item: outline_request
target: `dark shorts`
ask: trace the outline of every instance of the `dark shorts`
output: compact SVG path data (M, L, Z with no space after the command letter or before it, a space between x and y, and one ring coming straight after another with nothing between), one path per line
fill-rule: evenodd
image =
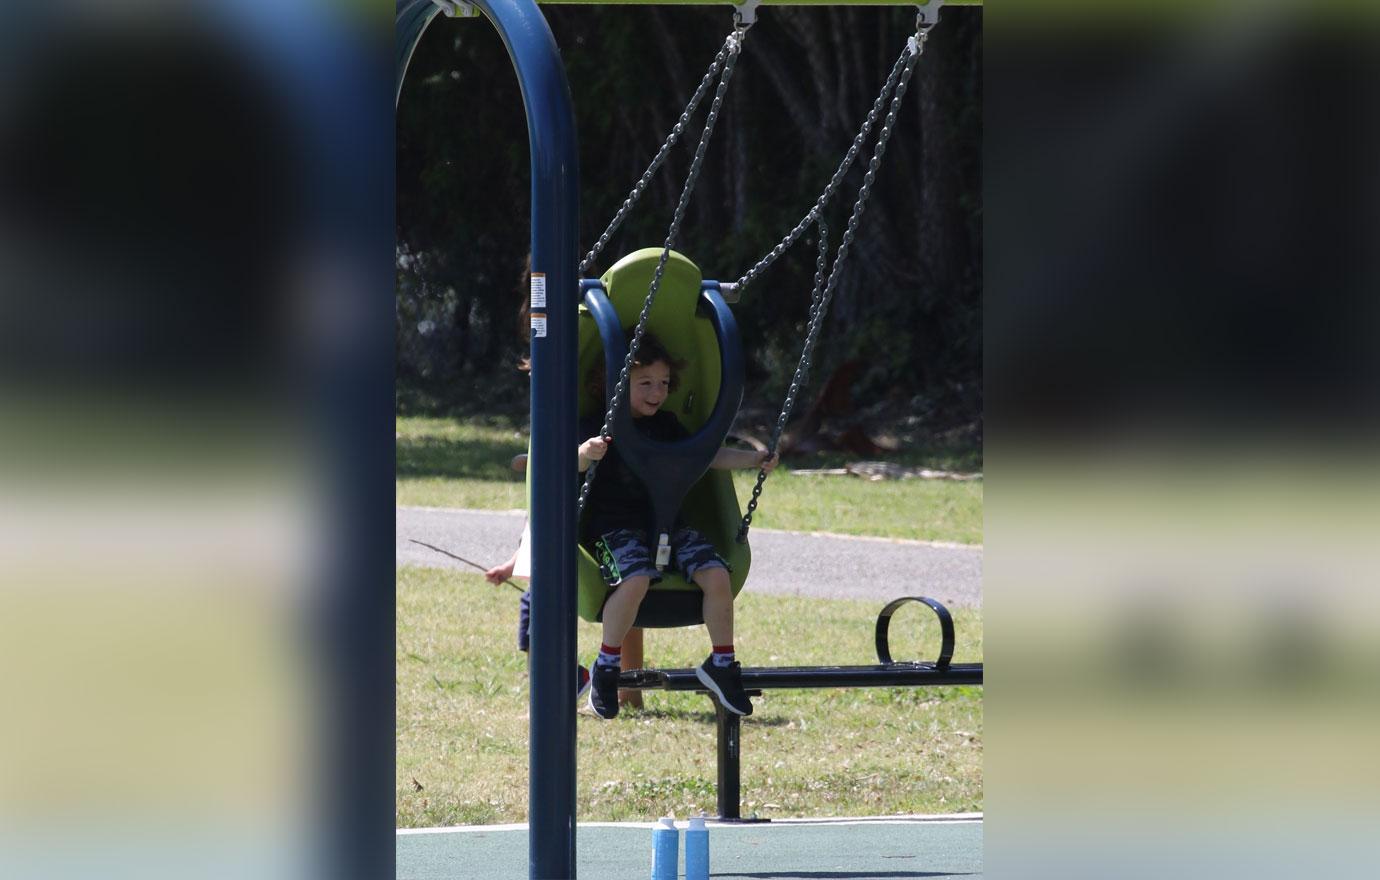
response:
M531 590L525 592L520 596L519 611L519 617L517 635L517 645L519 651L528 652L530 647Z
M615 587L627 578L645 575L654 583L662 578L655 566L655 549L645 532L629 529L616 529L606 533L589 548L600 568L601 575L610 587ZM670 567L679 572L688 582L696 572L713 568L729 569L728 565L704 536L694 528L682 527L671 535L671 558Z

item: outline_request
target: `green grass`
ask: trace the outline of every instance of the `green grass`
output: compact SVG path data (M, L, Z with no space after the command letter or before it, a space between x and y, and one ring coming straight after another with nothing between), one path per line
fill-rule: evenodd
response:
M983 487L982 481L966 482L895 480L872 482L849 476L794 475L785 471L789 464L767 478L752 525L769 528L977 544L982 544L983 515L982 511ZM756 472L735 472L733 478L741 504L751 497Z
M472 418L463 421L430 417L399 417L396 421L396 502L400 505L486 509L518 509L527 506L522 476L511 471L510 462L514 455L527 452L527 437L505 420Z
M850 476L800 476L787 473L789 468L808 469L837 466L845 460L837 455L788 462L767 480L753 524L767 528L981 544L983 483L914 480L870 482ZM489 509L521 509L527 505L522 477L509 469L511 457L527 451L527 438L513 424L500 420L403 417L397 419L397 503L403 505ZM972 466L972 460L946 449L896 456L896 462L946 468ZM755 480L755 472L741 471L733 475L741 503L746 503Z
M528 704L525 656L513 649L517 593L487 585L481 577L444 569L399 568L397 583L397 826L417 827L526 821ZM983 704L981 687L769 691L755 700L755 713L743 722L741 771L743 814L778 817L969 811L982 809ZM715 812L715 727L709 699L695 694L646 692L644 710L626 710L615 720L604 722L583 709L578 716L577 814L582 821L647 819L668 813ZM879 603L759 596L746 591L738 600L736 646L745 665L873 664L873 627ZM646 647L647 665L668 668L696 665L706 653L706 633L696 627L649 632ZM899 658L933 657L937 643L934 624L917 610L893 621L892 653ZM956 609L958 662L982 659L981 611ZM580 657L588 659L598 650L598 628L579 624Z

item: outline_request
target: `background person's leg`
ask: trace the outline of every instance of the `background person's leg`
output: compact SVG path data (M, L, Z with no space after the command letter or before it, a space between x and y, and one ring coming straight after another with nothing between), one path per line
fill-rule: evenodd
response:
M644 667L644 642L643 638L644 630L639 627L633 627L628 632L624 639L622 647L622 669L639 669ZM620 706L638 708L643 708L643 699L641 690L624 689L619 691Z

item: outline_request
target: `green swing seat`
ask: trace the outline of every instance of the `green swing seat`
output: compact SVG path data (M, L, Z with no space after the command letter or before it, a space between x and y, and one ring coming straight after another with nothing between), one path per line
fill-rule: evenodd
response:
M741 398L741 357L733 317L713 286L703 290L701 270L684 256L671 251L646 326L684 367L678 371L679 385L664 404L692 434L713 421L701 441L709 455L720 447ZM604 342L595 310L608 317L607 306L590 298L603 295L625 333L635 327L662 251L659 247L634 252L616 263L600 278L602 292L593 284L580 308L579 337L580 418L603 413L606 404L583 381L603 360ZM742 590L750 565L750 545L735 540L742 514L729 472L707 469L695 479L699 466L684 479L693 480L679 508L686 523L703 533L728 564L734 596ZM703 623L700 589L668 568L643 601L635 625L646 628L680 627ZM578 548L578 613L586 621L600 622L604 603L610 594L594 559L583 546ZM721 387L728 387L728 397L719 405ZM724 367L730 371L730 381L724 386ZM622 368L621 351L613 368Z

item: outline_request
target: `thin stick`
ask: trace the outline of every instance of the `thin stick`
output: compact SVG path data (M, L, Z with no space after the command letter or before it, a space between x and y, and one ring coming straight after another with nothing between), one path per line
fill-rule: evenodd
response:
M488 568L443 549L427 543L413 539L409 539L410 542L425 547L468 565L482 572L487 572ZM520 592L525 592L524 588L518 585L510 579L505 578L503 582L511 586Z

